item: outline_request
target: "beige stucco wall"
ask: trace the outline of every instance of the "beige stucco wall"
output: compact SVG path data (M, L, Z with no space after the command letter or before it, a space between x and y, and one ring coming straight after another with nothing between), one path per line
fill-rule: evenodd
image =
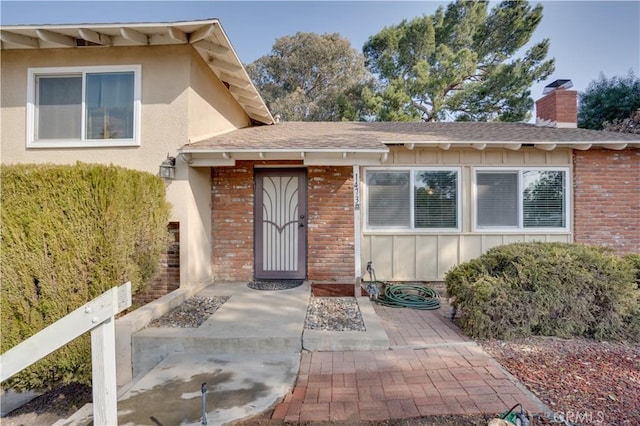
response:
M2 113L0 117L0 161L7 164L22 163L42 163L71 164L77 162L112 164L157 174L160 163L170 154L175 156L178 148L195 139L211 134L223 133L249 124L248 117L201 58L190 45L138 47L12 50L2 50L0 80ZM99 65L141 65L141 142L139 147L66 149L52 148L26 149L26 111L28 67L43 67L98 66ZM210 255L209 169L193 170L178 158L176 180L167 185L167 197L173 206L171 220L180 222L181 242L181 286L207 281L211 278Z
M544 233L538 232L516 233L474 232L472 224L473 216L473 202L472 195L474 167L558 166L571 167L571 149L560 149L548 152L532 148L525 148L515 151L504 149L487 149L483 151L471 149L422 149L408 150L402 147L392 147L390 155L384 166L442 166L461 167L461 176L462 230L458 232L389 232L363 231L361 242L361 261L363 266L372 261L378 280L442 280L445 274L451 267L480 255L491 247L503 244L520 241L548 241L571 242L573 238L571 231L565 232ZM363 270L362 276L368 280L368 275ZM364 178L364 168L360 175ZM567 185L571 188L571 180Z

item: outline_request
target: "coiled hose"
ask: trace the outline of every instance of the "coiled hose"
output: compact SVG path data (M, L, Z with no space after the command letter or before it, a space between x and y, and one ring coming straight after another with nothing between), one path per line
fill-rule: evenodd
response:
M375 271L371 261L369 261L366 268L370 278L365 289L369 295L371 300L381 305L393 307L406 307L421 310L434 310L439 309L440 305L439 295L435 290L420 285L410 284L403 284L387 285L384 283L376 280ZM378 295L380 286L384 288L383 294Z
M439 294L435 290L423 286L408 284L398 284L396 285L388 285L384 286L384 292L375 301L379 304L392 307L406 307L419 310L437 310L440 306Z

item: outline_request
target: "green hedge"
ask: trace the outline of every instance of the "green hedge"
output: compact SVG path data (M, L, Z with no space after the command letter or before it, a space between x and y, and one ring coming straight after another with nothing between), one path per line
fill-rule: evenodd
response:
M1 315L2 325L1 348L4 352L112 287L131 280L134 293L144 288L156 274L161 253L167 248L167 226L169 206L165 199L165 187L161 179L148 173L130 170L119 167L77 163L73 165L1 165L2 192L0 198L2 229L0 268L2 278L1 297ZM91 376L89 335L84 335L10 379L6 385L19 389L42 389L73 381L90 384Z
M605 249L575 244L537 242L533 243L517 243L493 248L478 258L455 267L446 274L445 279L448 295L456 312L457 322L468 335L478 338L507 338L537 335L565 337L580 336L598 339L627 339L636 340L640 338L640 292L635 280L637 257L630 256L622 258Z

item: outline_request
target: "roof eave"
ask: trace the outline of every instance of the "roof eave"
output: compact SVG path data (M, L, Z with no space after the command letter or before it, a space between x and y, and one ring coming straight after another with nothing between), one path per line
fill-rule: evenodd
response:
M264 124L274 124L275 120L250 78L220 23L217 19L186 21L160 23L73 24L57 25L17 25L0 27L0 50L21 49L74 48L79 49L107 47L190 44L213 72L225 85L233 97L252 120Z

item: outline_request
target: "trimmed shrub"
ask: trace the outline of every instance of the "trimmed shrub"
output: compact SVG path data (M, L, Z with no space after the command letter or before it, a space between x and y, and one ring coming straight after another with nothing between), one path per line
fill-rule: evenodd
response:
M86 303L110 288L131 280L134 294L151 281L157 270L161 253L166 249L168 241L166 228L169 212L163 180L150 174L114 166L92 165L79 163L75 165L1 165L2 189L0 200L2 225L0 267L2 277L1 300L2 335L0 344L2 353ZM19 390L49 388L60 383L78 382L87 384L91 383L91 364L89 336L85 334L7 381L7 385Z
M581 336L598 339L638 339L640 292L636 284L631 260L619 257L607 249L575 244L534 242L530 243L518 243L496 247L477 258L453 268L445 276L447 291L457 315L457 322L468 335L478 338L498 338L503 339L536 335L564 337Z

